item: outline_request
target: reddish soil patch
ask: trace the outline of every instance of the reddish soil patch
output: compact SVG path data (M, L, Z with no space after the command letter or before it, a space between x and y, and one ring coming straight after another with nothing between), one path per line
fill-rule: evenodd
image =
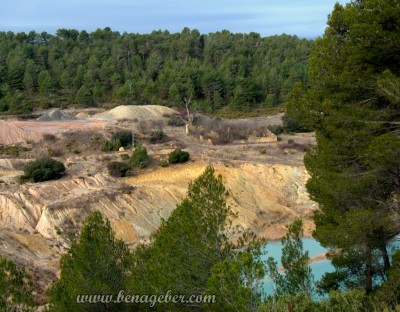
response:
M13 144L31 140L33 141L37 141L41 139L43 136L39 133L26 130L11 123L3 121L0 121L0 144Z
M87 120L65 121L50 121L46 122L34 121L11 121L12 124L21 128L27 131L37 132L42 133L52 133L54 134L64 132L70 130L76 130L87 131L100 129L104 129L108 122L104 120L95 120Z

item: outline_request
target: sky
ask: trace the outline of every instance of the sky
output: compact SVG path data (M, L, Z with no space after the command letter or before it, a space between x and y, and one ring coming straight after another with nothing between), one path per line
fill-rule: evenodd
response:
M265 36L285 33L307 38L314 38L322 35L326 26L327 17L331 12L336 1L342 4L350 1L339 0L239 0L148 0L20 0L2 0L0 15L0 31L27 32L34 30L38 32L46 31L51 34L62 28L93 31L99 28L109 27L114 31L133 33L149 33L154 30L167 30L172 33L179 32L185 27L198 30L203 34L219 31L226 29L234 33L244 33L255 32Z

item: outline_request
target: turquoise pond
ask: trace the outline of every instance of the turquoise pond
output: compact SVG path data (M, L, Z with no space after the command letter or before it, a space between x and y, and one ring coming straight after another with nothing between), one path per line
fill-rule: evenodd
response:
M333 272L334 268L329 260L322 260L317 262L310 264L315 281L319 281L322 277L324 273ZM282 245L280 241L269 241L266 246L267 254L263 257L263 261L270 257L274 258L277 262L279 268L281 265ZM323 247L315 240L311 238L303 238L303 246L304 250L308 250L310 258L322 253L328 251ZM273 285L270 279L266 277L263 282L266 296L273 295Z
M315 282L320 280L325 273L334 271L334 268L330 261L325 259L311 264L310 265ZM267 260L268 256L274 258L277 262L279 268L281 265L282 245L280 241L269 241L266 245L267 254L263 258L263 260ZM304 250L308 250L310 258L328 251L318 243L315 239L309 238L302 238ZM398 249L400 249L400 236L396 236L388 246L388 252L390 256ZM274 291L272 281L267 277L263 280L264 294L267 295L273 295ZM322 297L316 297L316 299L320 298Z

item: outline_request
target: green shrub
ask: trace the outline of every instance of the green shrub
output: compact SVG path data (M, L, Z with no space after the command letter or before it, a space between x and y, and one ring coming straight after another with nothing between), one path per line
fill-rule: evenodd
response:
M122 146L119 139L112 141L105 140L101 143L100 150L104 152L117 151L118 151L121 146L122 148Z
M276 135L278 135L282 134L285 130L285 128L281 125L269 125L267 128L273 133Z
M162 141L164 137L164 133L162 129L158 129L160 130L153 131L150 136L150 142L153 143L158 143Z
M21 181L27 181L40 182L59 178L62 173L65 172L65 168L64 164L49 157L44 157L39 159L29 162L25 165L24 171L24 175L21 177Z
M133 153L132 154L130 161L131 166L134 167L144 168L148 166L150 163L150 157L148 156L146 147L145 147L140 144L138 145L137 145Z
M283 123L283 127L286 132L292 132L296 133L301 132L311 132L312 130L303 125L303 124L294 118L287 115L284 115L282 118Z
M121 146L124 147L130 147L132 144L132 132L130 131L124 130L120 130L113 134L111 141L114 142L118 142L119 140L120 145L118 148L118 150Z
M125 177L130 175L130 165L127 163L115 161L114 161L107 164L108 173L112 176L115 177Z
M105 140L102 142L100 147L101 151L108 152L113 151L117 151L122 147L126 148L131 146L132 142L132 134L130 131L122 130L113 134L111 141Z
M32 277L25 271L24 267L18 266L10 260L9 260L0 255L0 311L34 311L33 306L36 305L33 294L36 291L32 281Z
M100 148L101 151L106 152L113 151L114 147L111 141L105 140L103 141L102 142Z
M182 149L178 148L169 154L169 158L168 159L171 164L179 163L183 163L189 160L189 153L181 150Z
M159 164L161 168L162 167L168 167L169 163L169 161L165 159L164 159L162 160L161 160Z

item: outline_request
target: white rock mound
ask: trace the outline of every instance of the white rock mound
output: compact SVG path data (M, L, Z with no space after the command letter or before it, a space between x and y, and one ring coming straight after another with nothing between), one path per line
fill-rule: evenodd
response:
M178 113L174 109L163 106L155 105L145 105L141 106L131 105L121 105L109 111L95 115L94 117L102 118L117 119L122 119L127 118L127 119L150 120L156 120L163 119L165 115L172 115Z

